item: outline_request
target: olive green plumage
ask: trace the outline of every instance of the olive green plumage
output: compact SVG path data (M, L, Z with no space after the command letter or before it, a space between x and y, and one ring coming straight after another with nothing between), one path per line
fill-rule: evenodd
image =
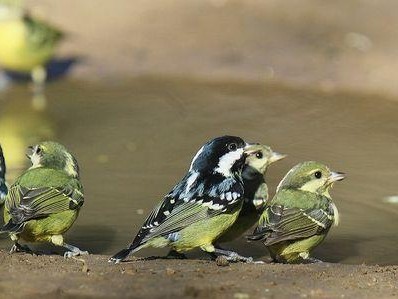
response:
M221 236L216 242L219 243L230 242L240 237L257 223L263 211L268 200L268 188L265 177L268 167L273 163L286 157L285 155L274 152L269 146L257 144L253 146L246 159L245 165L242 174L244 186L244 200L242 208L237 219L231 227L225 232Z
M32 72L33 80L40 80L34 76L39 67L44 72L43 66L53 57L57 45L63 36L63 33L58 29L44 21L31 16L20 8L4 5L0 6L2 14L0 20L0 43L2 46L0 49L0 65L9 70L21 72Z
M11 187L5 201L4 218L5 224L0 232L7 232L15 243L11 250L12 252L24 249L18 242L19 238L28 242L49 242L69 249L65 256L72 256L84 253L77 248L64 242L63 235L72 225L78 216L80 209L84 202L83 187L79 180L79 169L75 158L60 144L53 142L44 142L34 147L31 147L29 157L33 166L20 176Z
M254 240L262 240L265 245L268 249L274 261L280 262L293 263L303 260L316 260L309 257L311 251L323 241L333 224L338 225L338 212L330 196L329 191L333 183L344 178L342 173L331 172L326 166L316 162L311 161L300 163L291 169L278 186L276 194L267 206L260 219L257 227L253 234L249 239Z

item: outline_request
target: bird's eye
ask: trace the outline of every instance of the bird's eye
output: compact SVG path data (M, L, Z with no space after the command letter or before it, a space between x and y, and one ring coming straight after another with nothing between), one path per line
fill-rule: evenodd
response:
M314 174L315 178L320 179L322 176L322 172L320 171L316 171Z
M261 152L257 152L255 156L257 157L255 158L262 159L263 157L263 153Z
M36 152L36 154L40 155L42 152L42 151L41 147L37 147Z
M229 151L235 151L237 148L237 144L235 143L229 143L231 144L227 144L229 145L227 146Z

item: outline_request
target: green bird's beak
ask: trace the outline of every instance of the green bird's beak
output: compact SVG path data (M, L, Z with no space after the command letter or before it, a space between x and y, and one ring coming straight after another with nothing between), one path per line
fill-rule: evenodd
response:
M270 162L273 163L277 161L281 160L287 157L287 155L275 152L272 152L272 155L270 159Z
M328 179L329 184L333 184L334 182L343 180L345 178L345 174L341 172L331 172L331 173Z

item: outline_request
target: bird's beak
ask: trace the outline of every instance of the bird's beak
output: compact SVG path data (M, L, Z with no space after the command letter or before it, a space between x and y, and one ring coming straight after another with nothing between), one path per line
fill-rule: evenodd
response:
M271 159L270 157L270 162L273 163L277 161L281 160L287 157L287 155L275 152L272 152Z
M30 160L33 155L33 154L35 151L35 147L33 146L28 146L26 153L26 157Z
M334 183L334 182L343 180L345 178L345 174L341 172L331 172L330 176L329 176L328 180L330 183Z

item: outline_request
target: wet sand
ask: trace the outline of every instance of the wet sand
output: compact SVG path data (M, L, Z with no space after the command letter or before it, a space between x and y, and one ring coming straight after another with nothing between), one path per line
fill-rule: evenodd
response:
M115 265L107 264L107 256L93 255L66 260L59 256L35 256L24 254L9 254L1 250L0 259L2 266L0 270L0 282L1 298L165 298L234 298L238 299L259 298L395 298L398 293L398 288L396 280L398 273L398 266L375 266L328 264L291 265L269 264L233 264L223 267L218 266L213 262L205 260L138 260Z

